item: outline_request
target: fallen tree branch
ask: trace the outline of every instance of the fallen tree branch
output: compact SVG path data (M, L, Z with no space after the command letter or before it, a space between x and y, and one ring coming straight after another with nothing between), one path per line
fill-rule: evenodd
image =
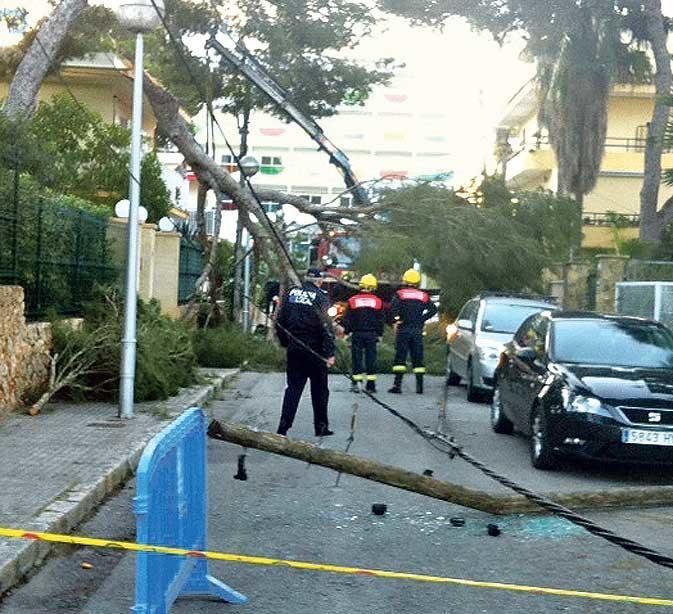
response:
M208 427L208 437L236 444L248 448L253 448L289 457L331 469L433 498L489 513L497 514L540 510L519 496L495 496L418 474L404 469L334 450L321 448L311 444L264 432L256 431L242 426L224 423L213 420Z
M60 50L70 28L88 4L87 0L63 0L40 26L30 46L24 55L13 77L4 106L4 111L8 118L12 120L24 119L33 114L37 104L38 94L43 81L57 59Z
M217 194L228 194L241 211L256 216L258 224L248 223L246 227L257 242L265 244L284 275L296 284L300 282L282 245L276 240L271 223L265 215L263 209L248 190L241 187L236 180L205 152L192 133L189 125L181 112L177 99L146 73L144 79L144 91L150 101L161 132L170 138L200 180Z
M260 189L256 191L261 201L266 201L291 205L303 213L314 216L319 221L333 221L333 218L343 218L355 221L382 211L386 209L387 205L383 203L374 204L366 206L348 207L342 206L338 204L331 205L327 204L315 205L310 203L303 197L286 193L278 190L266 189Z

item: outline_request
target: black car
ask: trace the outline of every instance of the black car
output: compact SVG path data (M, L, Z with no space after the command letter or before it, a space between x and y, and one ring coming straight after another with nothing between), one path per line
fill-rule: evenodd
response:
M673 335L665 326L649 320L587 313L543 311L526 319L501 355L495 374L495 385L491 411L491 427L498 433L511 433L515 429L531 437L531 459L533 466L539 469L553 468L562 454L618 461L673 462Z

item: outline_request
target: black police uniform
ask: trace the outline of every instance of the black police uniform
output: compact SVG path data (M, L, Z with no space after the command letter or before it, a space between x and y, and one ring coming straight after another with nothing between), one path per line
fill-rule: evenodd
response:
M423 376L426 370L424 364L423 332L424 322L437 314L437 307L431 300L427 292L414 287L403 287L396 292L391 304L391 319L397 323L396 351L393 369L395 376L394 385L389 392L400 393L403 375L406 371L406 355L410 354L414 373L416 374L416 392L423 393Z
M328 419L328 369L324 359L334 356L335 346L333 333L327 312L329 305L327 294L310 281L301 286L290 289L281 303L276 326L277 335L282 345L287 348L287 385L285 391L280 422L277 433L285 435L292 426L306 381L310 380L315 432L318 437L330 434Z
M383 335L384 321L384 312L382 300L372 293L362 292L349 299L347 308L343 321L345 332L351 335L352 369L353 390L358 391L358 383L366 379L366 387L369 392L376 392L377 354L377 341Z

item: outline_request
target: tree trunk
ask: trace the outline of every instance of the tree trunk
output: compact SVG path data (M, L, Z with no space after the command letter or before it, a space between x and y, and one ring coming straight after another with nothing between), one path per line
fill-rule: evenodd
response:
M540 510L535 506L519 496L495 496L421 475L407 470L338 451L319 447L311 444L268 433L260 432L241 426L223 423L213 420L208 428L208 437L289 457L405 490L470 508L496 514Z
M293 269L291 261L287 257L282 246L276 239L262 209L249 192L242 190L238 182L215 161L207 155L192 134L189 126L180 112L179 105L176 98L146 74L144 82L144 90L149 100L162 133L166 134L176 146L187 162L196 173L200 181L204 182L218 194L218 210L221 210L221 201L223 193L229 195L246 217L246 226L257 241L272 252L273 259L285 274L298 284L299 280ZM249 214L253 214L260 222L256 225L250 222ZM266 258L271 258L271 254L267 254Z
M41 85L57 57L69 29L87 5L87 0L62 0L37 32L34 39L19 65L12 80L4 107L4 112L10 120L17 120L29 117L35 110Z
M661 7L661 0L649 0L643 3L647 35L654 57L656 69L655 81L656 95L652 118L649 124L645 149L643 185L640 194L640 239L644 241L659 241L664 227L663 221L657 213L659 190L661 179L661 161L664 145L664 136L669 117L669 108L665 99L670 93L673 82L673 75L671 71L670 58L667 48L667 34Z
M205 207L208 190L208 186L201 182L199 182L198 186L196 214L197 228L197 234L198 240L203 247L207 244L207 238L205 214Z

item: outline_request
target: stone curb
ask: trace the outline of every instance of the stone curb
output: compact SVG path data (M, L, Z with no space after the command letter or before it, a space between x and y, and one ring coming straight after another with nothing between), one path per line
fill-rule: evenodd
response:
M75 487L67 490L48 504L40 514L21 527L41 532L67 533L72 530L91 514L111 494L129 479L135 472L144 449L151 439L167 425L158 421L156 427L147 432L136 446L130 450L124 459L112 462L98 479L88 484L79 484ZM0 596L25 578L33 569L41 564L55 546L46 542L8 541L0 543ZM182 400L182 411L191 407L205 405L227 383L238 376L239 369L225 374L215 376L212 382L187 393ZM180 411L171 413L171 417L179 415Z

